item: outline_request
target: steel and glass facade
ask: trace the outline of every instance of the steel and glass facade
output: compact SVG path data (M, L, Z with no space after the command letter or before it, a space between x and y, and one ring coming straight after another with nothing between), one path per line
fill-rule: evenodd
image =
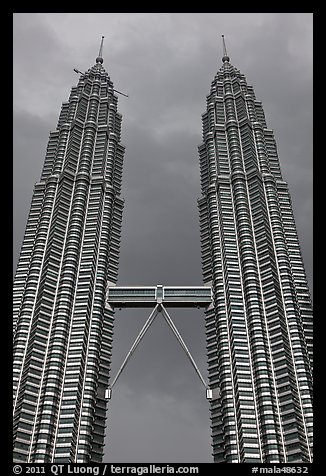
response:
M248 84L244 75L232 65L225 51L221 67L215 76L207 100L207 111L202 115L203 129L203 142L199 149L202 196L199 200L203 276L205 284L212 286L214 302L206 312L206 326L209 385L216 393L210 404L213 454L214 462L290 462L308 462L312 460L312 306L297 235L288 187L282 176L273 132L267 125L261 101L256 100L253 88Z
M124 148L120 143L121 116L117 111L117 101L112 82L102 64L104 60L99 55L94 66L80 76L77 86L72 88L68 102L63 104L57 127L50 135L41 179L35 186L14 285L14 462L101 462L103 453L107 401L105 397L109 376L114 314L105 305L107 283L113 284L117 281L118 261L123 203L120 195Z
M117 110L117 98L100 53L95 65L80 76L77 86L72 88L68 102L63 104L56 129L50 135L41 179L35 186L14 284L14 462L102 462L103 452L115 304L124 307L154 307L205 307L212 442L214 462L308 462L312 460L312 306L297 235L288 187L282 177L273 131L267 127L262 105L243 74L230 64L229 57L225 54L207 97L207 110L203 115L203 142L199 149L202 196L199 201L203 278L205 286L183 287L156 286L116 287L123 202L120 194L124 149L120 142L121 116Z

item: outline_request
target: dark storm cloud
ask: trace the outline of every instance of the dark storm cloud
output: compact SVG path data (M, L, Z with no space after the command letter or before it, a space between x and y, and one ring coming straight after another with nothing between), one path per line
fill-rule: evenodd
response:
M186 284L197 284L200 273L200 251L199 232L196 201L200 191L194 170L197 166L194 150L195 141L185 133L179 138L170 133L169 140L162 144L147 136L147 140L134 128L135 133L130 140L131 147L127 147L125 171L126 182L123 186L123 195L126 201L122 236L120 277L123 283L127 279L131 284L140 280L143 284L161 281L175 283L187 274L180 268L189 265L193 272L197 266L197 273L190 272ZM138 275L139 269L143 269L142 276ZM189 230L193 230L190 237Z
M122 142L126 147L122 192L125 203L123 219L119 275L119 284L201 284L201 275L198 214L196 200L201 195L197 149L201 141L201 114L206 110L206 98L214 76L221 65L222 47L219 35L225 34L231 62L245 75L249 84L253 85L257 99L262 101L268 126L274 130L284 179L288 182L309 281L312 285L312 14L249 13L245 14L192 13L80 14L14 14L14 267L16 265L34 183L39 180L49 131L55 128L61 104L68 99L71 87L79 81L73 67L85 71L95 63L101 35L105 35L103 65L113 80L115 88L129 94L129 98L119 97L119 111L123 115ZM158 316L115 386L109 412L106 460L125 462L151 462L211 461L209 415L203 387L162 316ZM112 363L114 376L150 311L146 310L117 311ZM204 317L201 311L178 310L170 313L205 377L205 357Z
M207 403L204 399L199 403L193 400L194 392L190 393L185 390L180 398L175 398L174 394L168 394L154 395L148 392L142 399L137 398L137 394L130 391L129 387L121 384L120 390L121 405L116 405L112 402L111 411L108 418L112 433L115 431L118 436L111 441L109 436L107 442L111 445L112 453L117 455L115 462L125 462L124 455L128 454L128 458L135 463L143 463L145 456L147 462L178 462L197 463L210 461L211 449L208 428L209 422L202 418L209 413ZM121 421L125 422L122 430L118 431L121 426ZM145 430L140 437L139 427ZM200 415L196 414L199 409Z

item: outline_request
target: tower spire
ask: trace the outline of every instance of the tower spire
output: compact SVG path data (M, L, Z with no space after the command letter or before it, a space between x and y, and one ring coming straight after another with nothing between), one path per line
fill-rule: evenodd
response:
M222 62L224 63L225 61L229 62L230 59L228 55L227 54L226 46L225 42L224 35L222 35L223 47L223 53Z
M102 65L103 61L102 54L103 48L103 44L104 36L102 36L101 41L98 57L96 59L96 63L101 63Z

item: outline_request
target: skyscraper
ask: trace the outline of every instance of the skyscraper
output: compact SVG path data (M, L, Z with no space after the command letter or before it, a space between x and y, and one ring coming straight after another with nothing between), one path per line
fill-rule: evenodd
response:
M120 142L121 115L117 111L117 98L111 80L103 66L102 42L95 65L80 76L77 86L72 88L68 102L63 104L56 131L51 132L40 182L36 183L14 284L14 460L18 462L98 462L102 461L107 403L110 389L109 377L113 329L113 305L155 305L154 311L162 311L182 346L188 351L164 308L170 305L207 305L206 326L213 455L215 462L310 462L312 457L312 307L297 235L288 188L282 177L273 131L267 127L261 101L257 100L244 75L231 65L225 46L221 67L213 80L203 119L203 143L199 148L202 196L199 202L204 287L116 287L123 201L120 195L124 148ZM145 329L155 319L151 316L145 324Z
M207 100L207 110L203 115L203 143L199 148L202 196L199 200L203 279L212 286L214 303L206 312L206 324L209 382L214 394L211 404L211 421L214 462L310 462L312 457L312 306L297 235L288 187L282 176L273 132L267 125L261 101L256 99L253 88L247 84L245 76L230 63L223 38L224 54L221 67L215 76Z
M100 50L94 66L80 76L77 86L72 88L68 102L63 103L57 127L50 135L40 182L36 182L14 284L14 460L24 462L82 462L102 460L105 428L106 404L105 391L108 385L112 338L113 312L105 308L105 295L107 283L115 284L117 277L120 233L123 203L120 194L124 148L120 143L121 116L117 111L117 101L112 82L102 64L103 37Z

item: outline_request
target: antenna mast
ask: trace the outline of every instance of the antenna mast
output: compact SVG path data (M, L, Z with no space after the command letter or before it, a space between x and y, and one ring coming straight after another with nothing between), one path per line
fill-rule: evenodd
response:
M96 57L96 62L102 64L103 62L102 54L103 50L103 44L104 36L102 36L99 52L97 59Z
M226 46L225 42L224 35L222 35L223 47L223 53L222 62L224 63L225 61L229 62L229 58L230 59L228 55L227 54Z

